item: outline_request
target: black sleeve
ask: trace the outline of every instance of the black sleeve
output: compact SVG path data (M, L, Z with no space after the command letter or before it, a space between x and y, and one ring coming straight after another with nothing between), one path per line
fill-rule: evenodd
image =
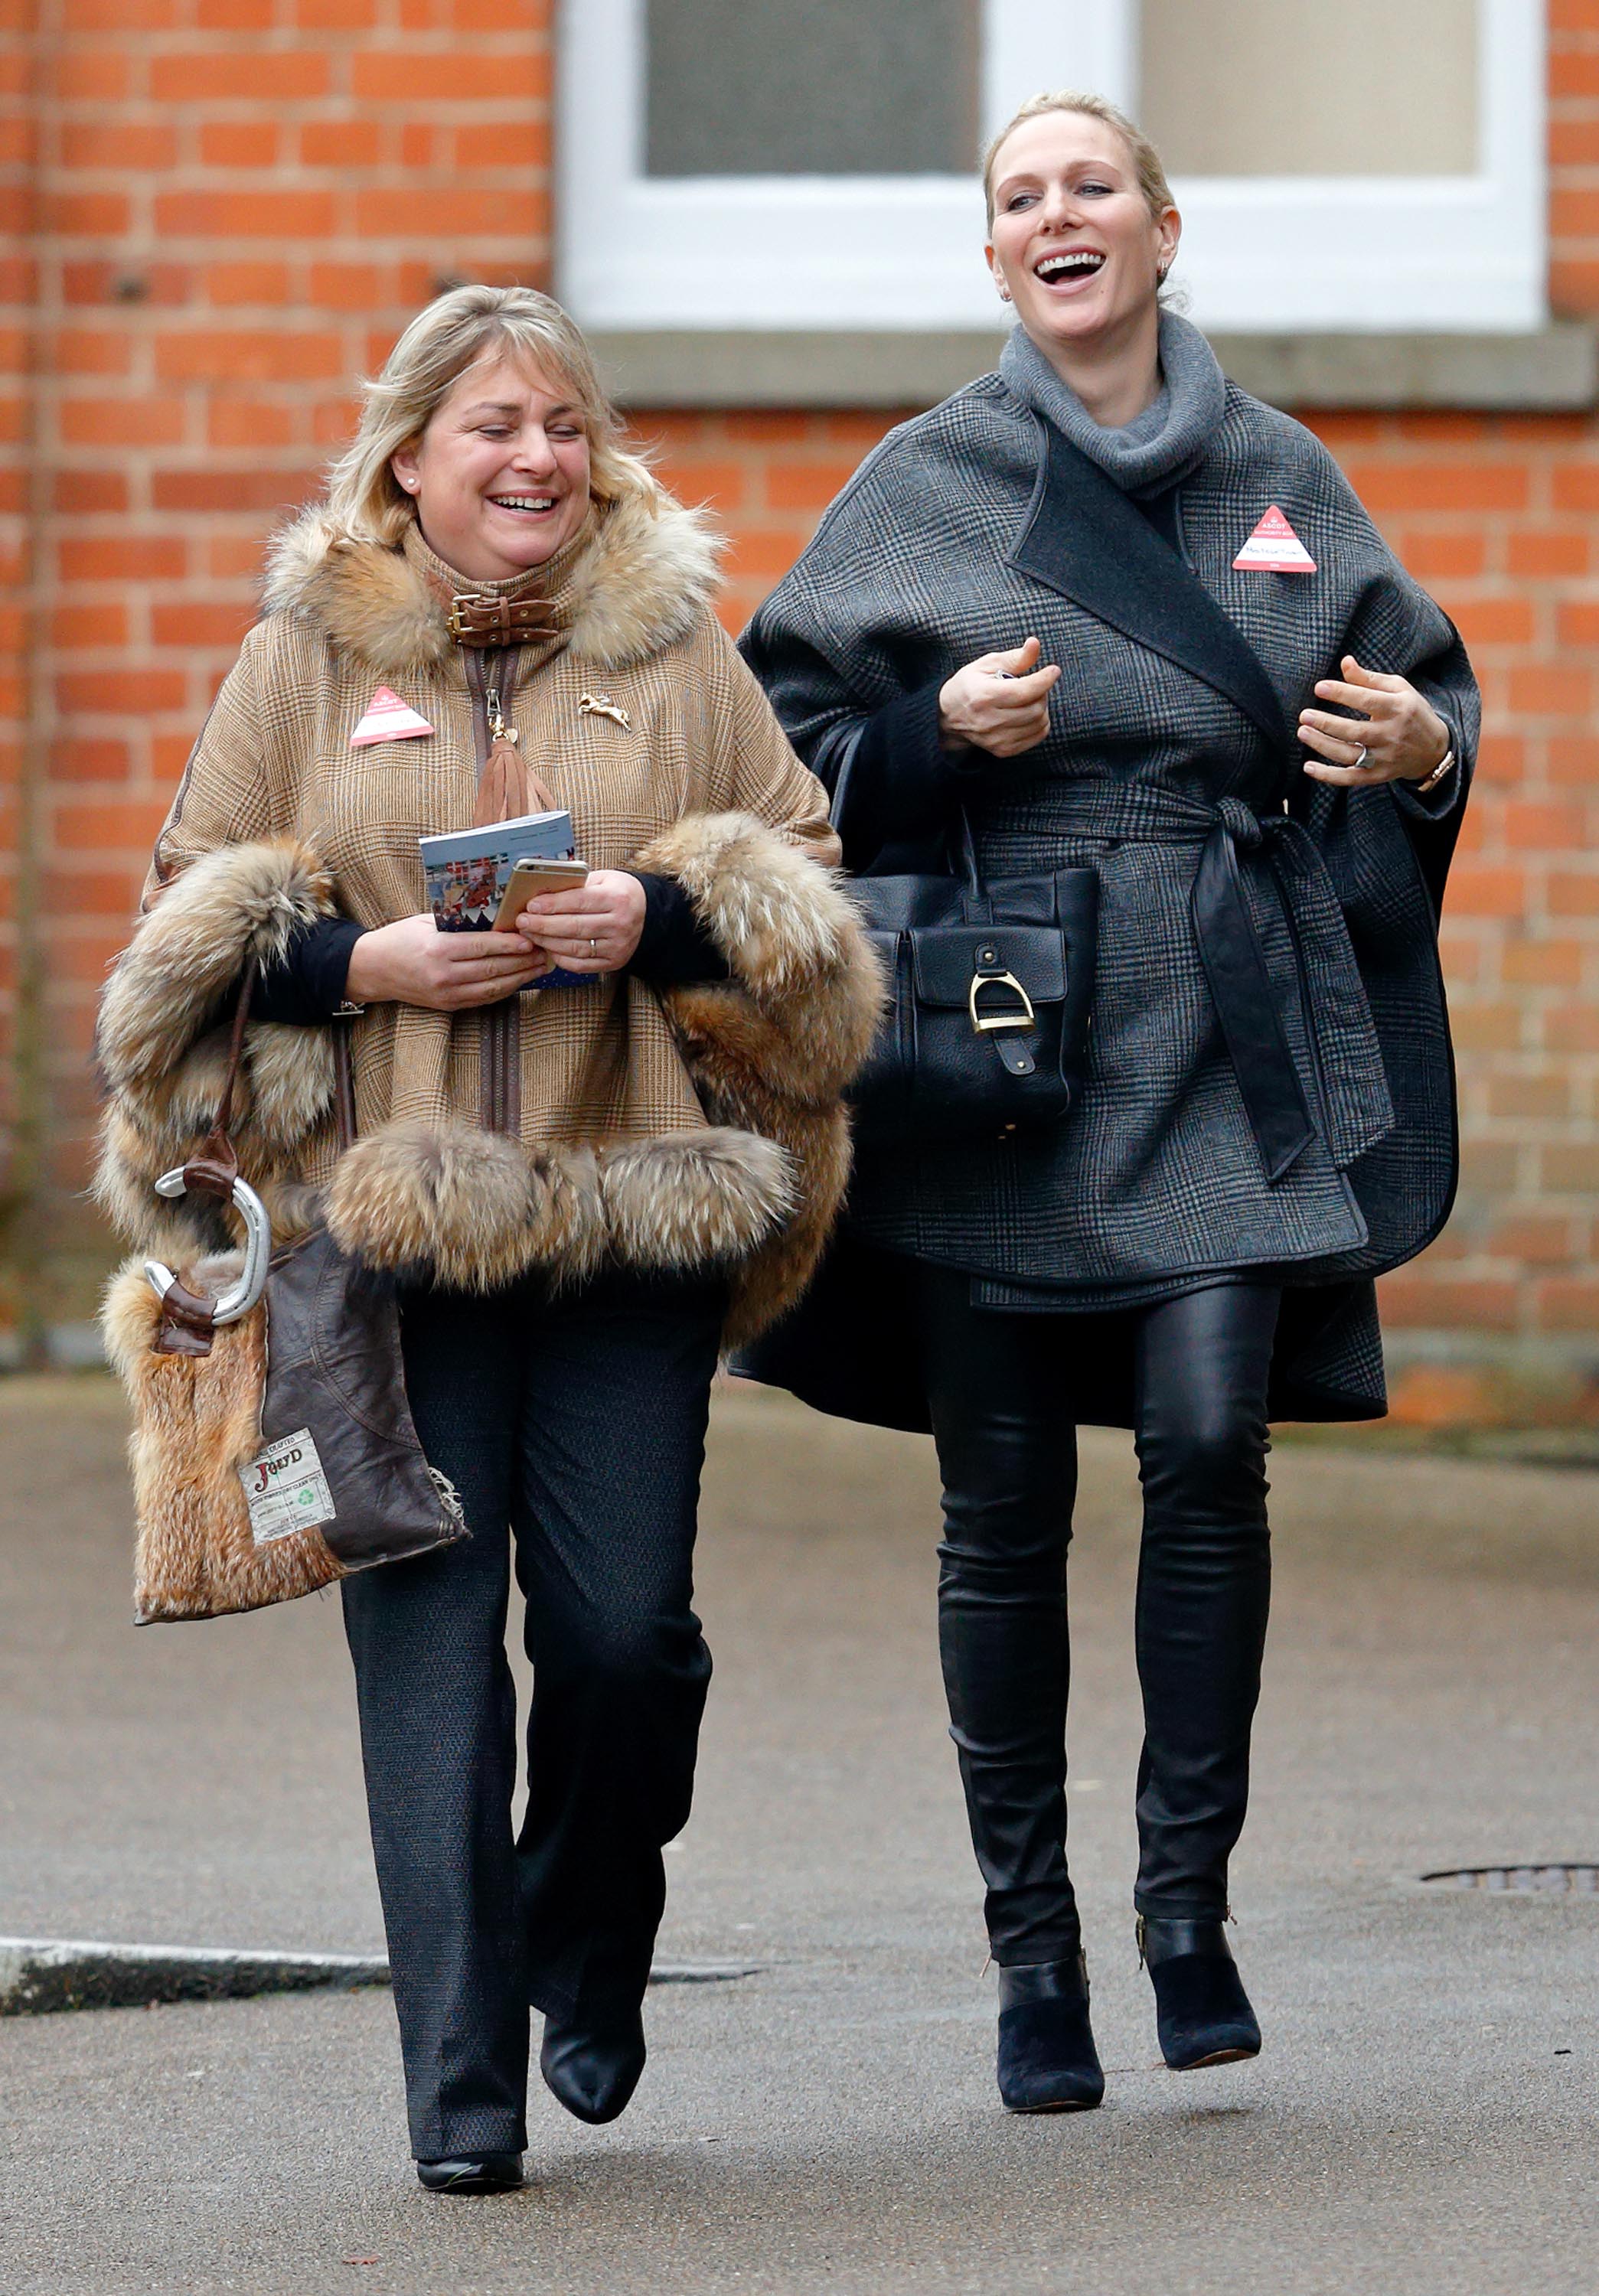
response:
M949 751L940 742L939 700L942 682L936 680L896 698L865 719L839 776L834 823L844 843L846 865L857 871L882 870L892 865L898 849L941 847L955 810L994 772L996 760L979 750ZM906 857L900 865L927 867L937 864Z
M1403 821L1437 913L1441 909L1447 878L1472 786L1480 722L1480 701L1460 638L1450 625L1447 643L1430 658L1412 665L1405 674L1443 719L1456 762L1441 784L1424 796L1412 782L1396 781L1385 785Z
M291 940L281 961L261 972L250 1001L253 1019L304 1026L320 1024L332 1016L344 1001L351 950L365 929L348 919L322 919L300 928Z
M640 871L634 873L645 891L646 909L642 938L628 968L650 985L664 988L723 980L729 977L729 969L700 921L686 891L675 878Z

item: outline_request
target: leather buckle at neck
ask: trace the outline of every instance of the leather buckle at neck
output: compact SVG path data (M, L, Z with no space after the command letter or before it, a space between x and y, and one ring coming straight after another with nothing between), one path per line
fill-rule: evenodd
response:
M549 640L561 635L548 600L539 597L515 598L492 593L466 592L454 594L446 623L451 637L459 644L471 647L502 648Z

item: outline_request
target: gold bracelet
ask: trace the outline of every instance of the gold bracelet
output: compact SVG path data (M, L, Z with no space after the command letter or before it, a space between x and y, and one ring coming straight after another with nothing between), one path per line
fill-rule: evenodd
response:
M1436 767L1423 779L1412 784L1417 795L1426 794L1439 785L1454 767L1456 761L1454 750L1450 747Z

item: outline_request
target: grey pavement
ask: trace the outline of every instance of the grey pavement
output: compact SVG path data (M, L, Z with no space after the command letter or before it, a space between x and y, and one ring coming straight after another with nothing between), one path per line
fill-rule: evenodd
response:
M1090 1436L1074 1562L1073 1837L1110 2095L1096 2115L1008 2120L992 2090L992 1993L933 1651L935 1480L925 1443L824 1422L773 1396L731 1391L716 1411L699 1586L717 1664L695 1817L675 1850L663 1957L756 1964L743 1980L652 1993L650 2066L634 2109L609 2130L583 2129L536 2092L527 2192L483 2202L423 2196L409 2175L391 2003L384 1993L314 1995L0 2020L0 2291L115 2296L355 2290L409 2296L1093 2292L1093 2296L1590 2291L1599 2267L1599 1899L1445 1891L1414 1879L1431 1867L1599 1857L1594 1648L1599 1620L1599 1477L1287 1446L1275 1458L1277 1590L1250 1829L1235 1868L1236 1944L1267 2030L1260 2062L1175 2079L1160 2068L1128 1914L1137 1712L1129 1633L1137 1510L1126 1438ZM120 1402L88 1378L0 1386L0 1933L251 1948L381 1950L337 1603L326 1598L239 1621L132 1629Z

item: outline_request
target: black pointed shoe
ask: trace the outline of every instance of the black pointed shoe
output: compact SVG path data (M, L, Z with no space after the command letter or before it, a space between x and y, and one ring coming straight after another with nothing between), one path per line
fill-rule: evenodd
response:
M547 2015L538 2063L544 2080L559 2102L578 2120L599 2126L616 2119L629 2103L644 2069L646 2053L641 2011L623 2009L598 2017L575 2015L568 2020Z
M1001 2102L1008 2112L1021 2113L1087 2110L1100 2105L1105 2084L1089 2021L1089 1990L1085 1960L1081 1954L1059 1962L1000 1967L997 2071Z
M1147 1967L1155 1991L1159 2042L1167 2067L1178 2072L1257 2057L1261 2048L1260 2029L1234 1961L1221 1918L1167 1919L1140 1916L1136 1924L1141 1964Z
M455 2195L498 2194L520 2189L524 2184L523 2156L520 2152L476 2153L438 2161L416 2161L417 2178L426 2190Z

